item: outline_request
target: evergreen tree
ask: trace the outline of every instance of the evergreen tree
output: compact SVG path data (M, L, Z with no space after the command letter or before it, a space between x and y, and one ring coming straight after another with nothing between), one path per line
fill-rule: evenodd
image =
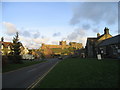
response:
M4 38L2 36L1 41L4 42Z
M22 45L19 41L19 36L17 31L15 38L14 36L13 41L13 55L15 59L14 60L15 63L21 63L21 57L20 52L21 54L20 46Z

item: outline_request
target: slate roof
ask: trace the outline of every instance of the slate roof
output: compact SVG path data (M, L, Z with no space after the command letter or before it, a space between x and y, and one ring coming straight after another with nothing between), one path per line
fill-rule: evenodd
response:
M115 36L102 41L98 46L104 46L112 44L118 44L119 43L120 45L120 34Z
M98 39L96 38L87 38L87 42L92 42L90 43L94 42L93 43Z
M98 39L96 38L87 38L87 40L93 41L91 40L95 41Z

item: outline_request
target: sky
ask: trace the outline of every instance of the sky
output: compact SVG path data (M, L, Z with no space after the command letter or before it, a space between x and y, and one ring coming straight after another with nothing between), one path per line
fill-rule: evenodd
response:
M42 43L49 44L53 44L58 45L60 40L65 40L68 42L66 43L73 42L82 43L85 47L86 43L87 37L96 37L98 32L101 34L105 33L104 32L104 28L107 27L110 29L110 34L114 36L118 34L118 3L116 2L2 2L2 27L0 27L0 34L1 38L2 36L4 37L4 41L7 41L12 42L13 37L14 37L16 32L19 32L19 36L21 43L28 48L32 49L32 48L36 49L40 47Z

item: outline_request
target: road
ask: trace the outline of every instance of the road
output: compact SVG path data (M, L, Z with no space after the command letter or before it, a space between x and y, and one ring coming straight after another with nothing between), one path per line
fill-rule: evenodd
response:
M41 77L48 71L50 71L48 70L58 62L61 60L55 59L50 59L46 62L45 62L37 64L27 67L26 67L22 69L17 70L15 71L2 74L2 86L3 90L5 88L26 88L28 87L40 77Z

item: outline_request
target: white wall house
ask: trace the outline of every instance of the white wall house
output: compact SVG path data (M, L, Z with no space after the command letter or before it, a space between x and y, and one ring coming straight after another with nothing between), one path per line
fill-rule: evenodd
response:
M21 47L21 54L20 54L22 57L22 59L26 59L30 60L31 59L35 59L35 57L33 55L29 54L27 53L29 53L28 49L24 46L25 47Z
M21 49L21 54L20 55L28 54L29 53L28 49L24 46L25 47L20 47Z

